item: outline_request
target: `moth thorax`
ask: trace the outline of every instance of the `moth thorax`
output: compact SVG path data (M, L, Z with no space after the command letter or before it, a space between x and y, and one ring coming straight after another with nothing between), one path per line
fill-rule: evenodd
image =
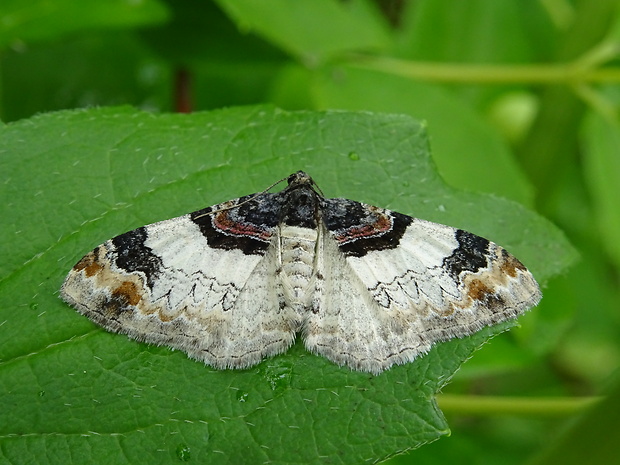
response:
M289 298L293 299L296 303L304 303L307 299L309 294L308 285L312 277L314 269L315 251L317 239L317 230L291 226L284 226L281 231L281 271L280 276L285 287L289 292Z

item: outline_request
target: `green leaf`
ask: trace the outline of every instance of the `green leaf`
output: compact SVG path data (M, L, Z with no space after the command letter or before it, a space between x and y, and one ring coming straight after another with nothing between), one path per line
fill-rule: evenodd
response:
M550 54L554 44L552 24L544 8L548 5L542 5L538 2L523 2L519 0L505 0L498 2L483 0L473 0L461 3L448 0L428 0L420 3L409 4L405 10L400 35L400 55L422 61L465 62L490 63L528 62L541 56Z
M209 1L197 2L193 0L166 0L172 19L165 24L141 30L140 35L152 49L174 67L187 70L191 78L192 107L203 109L225 107L238 104L258 103L265 100L265 96L281 66L290 59L285 53L255 35L240 33L237 27L214 2Z
M142 29L141 34L158 53L171 63L186 66L211 68L240 66L245 63L250 63L256 66L265 63L271 64L276 71L280 62L288 58L284 53L253 35L240 33L236 26L214 2L197 2L193 0L165 0L172 18L164 24ZM231 95L225 93L230 99ZM243 79L248 79L244 74Z
M576 419L565 432L553 441L534 459L529 461L529 465L552 465L556 464L571 465L580 465L586 463L599 464L614 463L618 461L618 444L620 440L620 430L618 426L620 419L620 378L616 372L613 382L606 390L606 396L602 400Z
M55 39L68 34L95 29L126 27L149 24L153 24L163 21L167 16L167 11L158 0L140 0L136 1L116 0L82 0L78 2L70 0L31 0L27 2L20 0L3 0L0 4L0 50L15 42L28 42Z
M169 65L154 54L134 33L123 31L95 32L62 40L39 43L28 46L27 52L10 50L3 54L0 60L2 94L0 118L5 121L14 121L37 113L75 107L130 104L144 108L163 110L169 109L171 82Z
M0 128L0 170L6 178L0 186L1 241L9 246L0 250L0 438L0 461L15 463L50 463L163 464L190 460L195 463L325 463L357 463L375 461L434 440L449 430L433 396L480 344L514 323L488 328L472 336L438 345L425 357L376 376L347 370L306 352L301 343L249 370L216 371L165 347L148 346L102 330L58 300L58 289L70 267L85 253L108 238L138 226L186 213L230 198L258 191L300 168L310 172L328 196L344 196L456 226L463 226L511 248L542 281L562 270L572 260L572 250L560 232L547 221L515 203L485 195L458 192L444 185L431 165L425 128L407 116L336 112L286 112L269 107L250 107L187 115L153 115L122 107L45 114Z
M532 200L532 189L503 140L472 108L439 86L373 71L357 69L352 66L340 66L317 75L313 89L319 108L342 108L350 110L367 110L394 113L404 113L428 122L432 138L433 156L442 175L449 184L468 189L496 193L529 204Z
M595 213L599 227L605 239L603 243L616 265L620 265L620 159L617 155L620 151L620 123L616 120L609 120L596 113L590 113L585 123L584 133L585 139L585 152L584 163L586 179L594 204Z
M340 2L333 0L297 0L293 2L286 0L217 0L218 5L236 22L241 30L251 31L301 59L309 65L317 64L333 56L347 51L385 48L389 43L387 27L382 18L371 2L364 0L354 0L346 2Z

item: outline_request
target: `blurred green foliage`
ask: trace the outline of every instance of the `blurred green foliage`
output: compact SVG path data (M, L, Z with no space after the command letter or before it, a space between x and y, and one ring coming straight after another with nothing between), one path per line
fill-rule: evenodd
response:
M395 463L556 463L567 458L588 457L592 463L611 463L610 454L620 455L617 422L607 409L596 408L575 414L545 415L545 399L554 396L580 397L609 393L608 404L618 406L617 369L620 364L620 305L618 279L620 261L620 122L618 116L619 90L620 6L617 0L471 0L463 3L450 0L295 0L142 0L136 1L6 0L0 3L0 118L6 123L53 110L125 104L156 112L170 112L179 106L181 75L189 75L190 100L195 111L236 105L271 103L288 110L344 109L408 114L427 123L434 160L442 177L452 186L512 199L540 212L563 229L580 254L580 261L566 272L543 283L545 299L537 309L520 320L522 327L482 348L443 391L454 395L509 396L541 400L540 414L463 413L445 408L453 436L391 460ZM188 457L181 441L180 461Z

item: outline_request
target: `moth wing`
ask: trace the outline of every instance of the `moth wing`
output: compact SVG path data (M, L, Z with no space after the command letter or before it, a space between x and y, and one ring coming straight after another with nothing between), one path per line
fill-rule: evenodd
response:
M169 346L184 351L191 357L218 368L242 368L256 364L265 357L285 351L295 340L296 317L285 310L276 312L282 292L276 280L276 263L273 245L275 225L256 220L272 214L248 203L233 209L229 208L242 202L247 198L240 198L200 211L133 230L107 241L88 254L73 267L60 290L62 298L96 323L111 331L122 333L140 341Z
M331 199L335 204L327 203L324 230L321 242L320 274L324 277L322 288L317 294L315 310L309 315L304 328L306 346L313 352L320 354L341 365L345 364L354 369L378 373L394 365L408 362L429 351L434 343L472 334L482 328L517 316L538 303L541 296L538 286L530 272L514 257L497 245L471 233L343 199ZM368 213L360 224L341 224L330 219L330 211L336 211L344 201L350 211L362 209Z

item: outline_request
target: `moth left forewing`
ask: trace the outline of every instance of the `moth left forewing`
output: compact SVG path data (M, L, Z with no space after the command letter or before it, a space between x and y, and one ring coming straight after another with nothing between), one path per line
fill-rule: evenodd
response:
M266 356L281 352L291 345L295 335L295 323L285 314L272 315L274 303L278 301L278 287L273 242L274 221L257 222L266 213L258 208L257 216L250 219L231 207L246 199L240 198L189 214L136 229L107 241L88 254L72 268L61 289L61 297L93 321L109 330L126 334L140 341L167 345L187 352L190 356L220 368L251 366Z

